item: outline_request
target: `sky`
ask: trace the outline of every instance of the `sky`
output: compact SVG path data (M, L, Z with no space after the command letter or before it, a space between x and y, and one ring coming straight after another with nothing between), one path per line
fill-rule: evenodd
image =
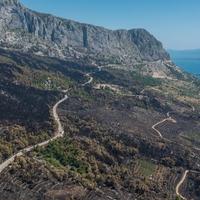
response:
M165 48L170 49L200 49L200 0L21 0L22 3L29 8L38 11L48 13L61 17L77 21L102 26L111 29L121 29L144 28L146 29L162 42Z

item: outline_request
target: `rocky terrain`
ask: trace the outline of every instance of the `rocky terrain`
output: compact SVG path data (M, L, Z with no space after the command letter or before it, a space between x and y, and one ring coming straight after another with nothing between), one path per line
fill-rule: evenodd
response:
M199 155L200 147L200 80L188 74L183 72L172 63L168 55L157 40L146 31L141 29L111 31L106 29L59 18L29 10L23 6L16 0L0 0L0 39L1 43L0 54L0 168L7 159L28 147L35 145L32 151L23 153L14 159L14 162L0 172L0 200L50 200L77 199L91 200L96 199L103 200L122 199L155 200L168 200L189 199L199 200L200 192L200 159ZM53 109L54 105L64 97L63 91L67 92L68 99L60 104L57 111L64 130L64 136L54 140L41 147L36 145L54 137L57 130Z
M71 20L67 20L52 16L52 15L38 13L26 8L17 0L1 0L0 7L0 44L4 47L37 54L70 59L83 59L90 63L101 63L101 62L114 65L123 64L130 67L135 63L140 63L143 61L169 60L169 54L162 48L162 44L158 41L149 33L145 30L141 29L123 30L118 30L114 31L99 27L86 24L82 24Z

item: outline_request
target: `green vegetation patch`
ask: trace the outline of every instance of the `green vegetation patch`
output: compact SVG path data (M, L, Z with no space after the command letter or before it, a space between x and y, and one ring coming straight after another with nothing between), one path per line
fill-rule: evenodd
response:
M71 81L67 78L59 74L55 74L43 72L36 72L38 73L34 73L31 78L33 80L29 80L31 81L31 86L42 89L51 90L65 89L68 88L71 83Z
M27 132L25 128L19 125L13 125L15 126L10 126L5 129L0 129L2 138L0 138L0 163L7 159L12 155L20 150L25 148L25 147L40 143L41 141L45 141L50 138L49 137L51 133L50 132L48 133L44 131L39 132L35 133L31 132Z
M165 80L161 86L160 85L160 90L173 96L178 96L176 95L194 98L199 98L198 96L199 92L199 88L194 84L190 82L182 81L173 81Z
M193 133L188 133L186 136L186 134L181 137L183 137L188 140L192 141L193 142L200 143L200 132L196 133L198 132L191 132Z
M140 167L139 171L143 176L148 177L154 173L156 168L156 165L152 162L148 160L140 159L139 158L138 163Z
M134 80L138 85L145 86L153 86L151 87L156 86L158 86L162 83L160 79L157 79L150 76L145 76L138 74L140 73L135 72L131 72L131 75Z
M11 58L1 55L0 56L0 63L7 63L11 64L15 63Z
M89 92L91 91L88 91L84 88L76 88L76 89L72 91L72 95L77 96L75 97L81 98L86 101L89 101L94 100L94 96Z
M182 200L182 198L178 196L177 195L176 200Z
M46 148L42 148L38 149L38 151L39 155L43 157L47 162L56 167L65 167L69 168L74 171L79 173L80 174L87 174L89 170L89 166L86 162L82 160L83 154L80 149L75 146L73 143L71 143L73 142L66 137L59 140L51 142Z
M11 156L13 153L12 145L10 143L6 142L1 139L0 140L0 162L1 162Z

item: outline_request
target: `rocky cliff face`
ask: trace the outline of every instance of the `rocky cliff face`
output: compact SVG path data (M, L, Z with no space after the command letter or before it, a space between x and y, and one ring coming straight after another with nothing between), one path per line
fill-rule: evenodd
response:
M26 8L17 0L0 0L0 45L5 48L13 49L42 55L53 56L61 58L86 60L87 62L97 63L103 60L110 64L122 64L131 65L138 62L147 61L168 60L169 56L163 48L161 43L154 38L150 33L143 29L121 30L112 31L104 28L80 23L74 21L62 19L51 15L43 14L32 11Z

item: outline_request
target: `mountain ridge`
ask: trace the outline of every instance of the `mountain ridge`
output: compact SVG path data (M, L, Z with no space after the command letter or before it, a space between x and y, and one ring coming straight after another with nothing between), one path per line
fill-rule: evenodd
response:
M112 64L121 64L131 66L132 64L145 61L170 60L169 54L164 50L162 44L152 35L144 29L133 29L127 30L123 29L119 30L110 30L103 27L90 25L91 24L81 23L71 20L60 18L49 14L45 14L33 11L25 7L17 0L1 0L0 9L0 23L1 21L0 31L1 35L0 40L0 44L5 48L13 49L43 55L68 59L78 59L87 60L87 62L97 64L103 60L107 63Z

